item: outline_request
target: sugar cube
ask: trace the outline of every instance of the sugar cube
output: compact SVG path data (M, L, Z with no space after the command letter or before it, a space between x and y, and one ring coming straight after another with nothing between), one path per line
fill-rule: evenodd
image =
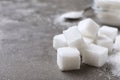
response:
M53 47L56 49L63 47L67 47L67 42L63 34L59 34L59 35L54 36L53 41Z
M91 44L88 48L87 50L86 48L86 52L87 53L83 54L82 58L83 56L83 63L87 64L92 66L99 67L103 66L106 62L108 55L108 49L104 47L99 46L94 44Z
M87 45L84 41L82 37L80 32L77 27L70 27L70 28L64 31L63 32L64 35L67 41L68 46L73 47L75 47L82 51L84 47L85 49L87 46Z
M71 70L80 69L81 60L80 57L80 53L77 48L69 47L64 47L62 48L58 48L57 51L57 64L60 70L63 71Z
M79 22L78 27L79 31L81 32L82 36L87 37L93 38L93 40L96 36L99 28L99 25L91 19L89 18L84 20L83 20Z
M113 49L113 40L106 36L102 35L100 37L99 35L96 41L96 44L104 47L108 48L109 53L111 53Z
M98 37L100 35L104 35L110 38L114 41L114 40L118 33L118 29L114 27L104 26L103 26L99 29L98 33Z

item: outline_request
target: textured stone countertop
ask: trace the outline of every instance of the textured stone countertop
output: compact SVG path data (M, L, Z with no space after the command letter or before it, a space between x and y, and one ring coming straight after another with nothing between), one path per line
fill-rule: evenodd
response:
M92 0L0 0L0 29L2 32L2 36L1 45L0 50L1 48L0 57L0 80L119 80L119 78L112 76L111 71L110 73L110 68L106 65L100 68L97 68L86 65L82 65L80 70L75 71L63 72L59 71L59 70L56 63L56 52L52 47L52 39L54 35L59 34L70 25L63 25L54 23L54 21L55 17L65 12L72 11L78 11L83 9L87 6L91 4Z

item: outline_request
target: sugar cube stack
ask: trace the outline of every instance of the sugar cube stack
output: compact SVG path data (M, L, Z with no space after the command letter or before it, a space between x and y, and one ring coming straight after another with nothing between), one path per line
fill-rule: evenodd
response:
M81 60L80 57L80 53L77 48L67 47L62 47L64 48L59 48L57 51L57 61L58 67L59 67L61 71L71 70L80 69Z
M89 18L83 20L78 23L78 26L74 26L70 27L66 30L64 30L62 34L56 35L53 39L53 46L57 51L57 64L60 70L63 71L73 70L80 69L80 65L83 63L84 64L86 64L97 67L102 67L106 62L109 55L107 54L113 52L113 48L119 51L120 51L120 36L116 36L118 35L118 29L114 27L106 26L104 26L100 27L96 22Z
M108 26L102 26L98 31L98 38L97 36L96 44L104 47L108 48L109 53L111 53L113 49L113 43L115 39L115 37L116 37L118 33L118 29L116 28L115 28Z

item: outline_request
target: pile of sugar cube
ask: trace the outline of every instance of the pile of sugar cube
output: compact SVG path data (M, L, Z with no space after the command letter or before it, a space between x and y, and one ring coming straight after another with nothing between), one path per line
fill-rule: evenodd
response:
M80 66L82 63L97 67L102 67L106 62L108 58L108 57L112 52L115 49L119 51L120 51L120 36L118 34L118 29L114 27L106 26L101 26L96 23L96 22L89 18L88 18L79 22L77 26L74 26L70 27L66 30L64 30L62 34L56 35L54 36L53 41L53 46L57 51L57 64L60 70L62 71L73 70L80 69Z

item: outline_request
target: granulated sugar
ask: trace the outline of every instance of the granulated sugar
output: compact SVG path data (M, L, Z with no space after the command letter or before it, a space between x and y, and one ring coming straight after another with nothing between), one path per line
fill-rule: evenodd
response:
M109 55L108 62L111 66L111 71L114 76L116 76L120 77L120 52L117 52L113 53L110 57Z

